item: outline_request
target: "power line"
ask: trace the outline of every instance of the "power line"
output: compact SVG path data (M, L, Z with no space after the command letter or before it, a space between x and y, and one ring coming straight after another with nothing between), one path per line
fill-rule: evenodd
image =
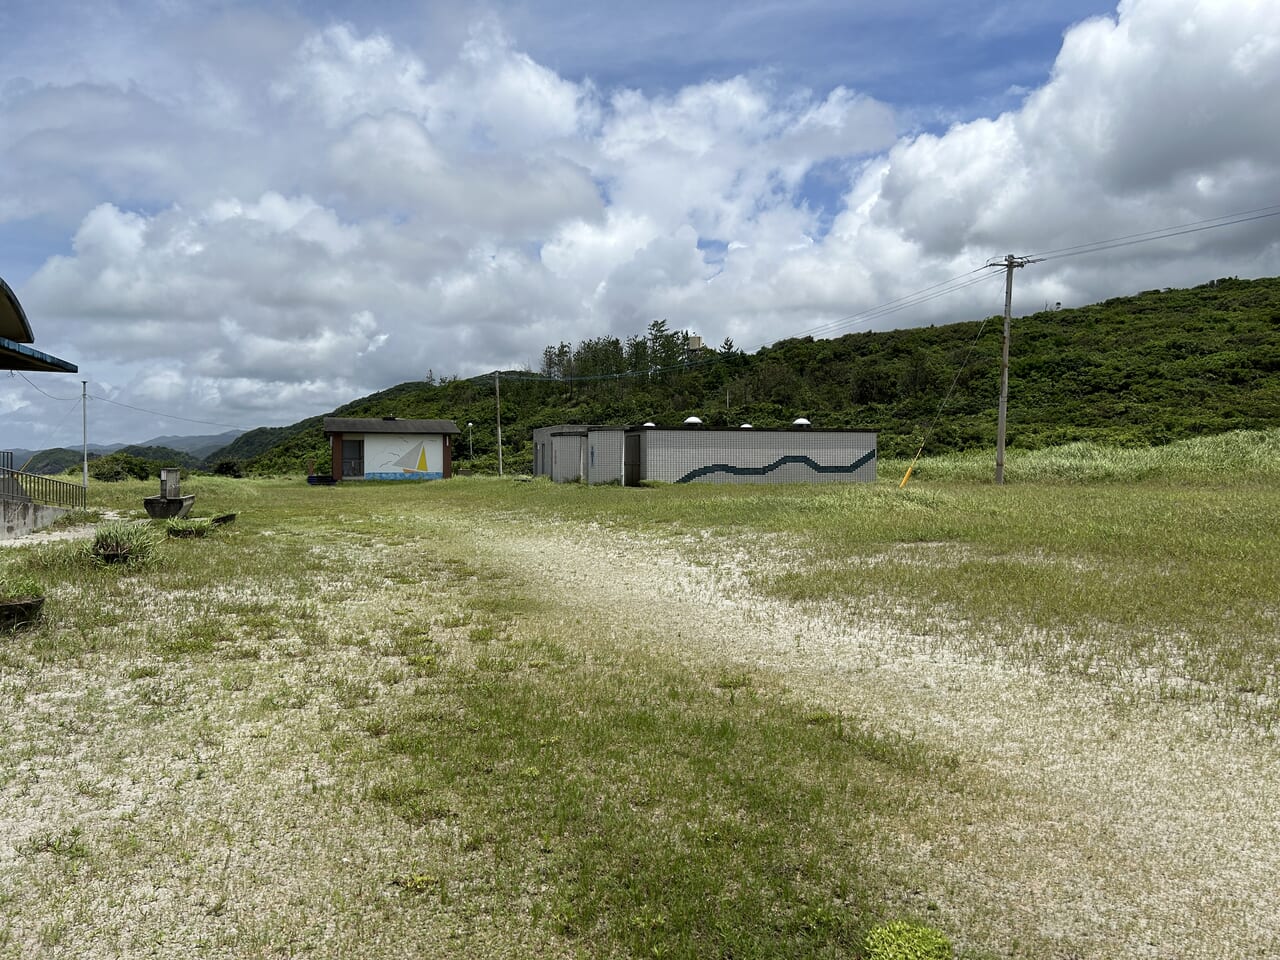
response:
M957 369L948 390L942 399L933 418L927 426L918 449L899 485L899 489L905 487L935 427L958 384L959 379L968 365L975 349L985 330L987 318L984 318L979 325L978 331L971 342L963 360Z
M66 398L56 397L46 392L22 373L16 372L17 376L21 377L25 382L39 393L49 399L59 402L69 402L73 401L79 404L80 397Z
M1280 216L1280 205L1273 205L1192 222L1108 239L1089 242L1062 248L1034 253L1030 257L1045 260L1060 259L1150 242Z
M89 398L138 412L149 414L167 419L199 424L224 427L241 430L247 429L237 424L230 424L217 421L185 417L141 407L93 394L87 394ZM15 371L25 382L39 393L49 399L59 402L80 402L81 397L67 398L53 396L45 391L23 374Z
M807 336L821 336L842 328L872 321L939 298L986 281L990 276L981 272L987 268L984 264L968 272L937 283L878 305L863 310L789 335L785 339ZM757 350L779 341L774 340L758 345Z
M147 409L96 395L89 394L89 398L135 411L162 417L168 419L205 425L219 426L242 430L246 429L241 426L215 421L183 417L168 413Z
M81 400L78 398L70 401L71 405L66 410L60 419L53 426L44 431L45 435L49 437L56 436L58 432L66 422L69 417L80 407ZM33 461L40 451L35 451L19 469L25 471L27 467Z

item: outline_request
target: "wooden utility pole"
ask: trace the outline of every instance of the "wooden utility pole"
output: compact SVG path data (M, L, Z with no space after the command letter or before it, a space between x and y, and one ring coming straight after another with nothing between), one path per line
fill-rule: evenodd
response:
M1012 289L1014 269L1039 261L1008 254L1002 262L1006 270L1006 284L1001 364L1001 374L996 445L995 483L1003 485L1004 480L1005 443L1006 430L1011 322ZM988 264L988 266L997 266L1000 262Z
M82 464L83 468L82 479L82 485L85 491L87 500L88 476L87 443L87 381L82 381Z
M500 389L500 378L499 374L496 370L494 374L495 386L495 394L497 421L497 441L498 463L499 476L503 475L502 433L501 416Z

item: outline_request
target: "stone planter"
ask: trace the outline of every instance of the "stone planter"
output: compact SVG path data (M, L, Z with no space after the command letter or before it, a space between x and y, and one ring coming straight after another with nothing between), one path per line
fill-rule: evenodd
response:
M7 630L12 630L31 625L40 618L45 597L35 597L15 598L0 600L0 629Z
M176 497L156 496L144 498L144 507L149 517L153 519L168 519L185 517L191 509L195 498L194 494Z

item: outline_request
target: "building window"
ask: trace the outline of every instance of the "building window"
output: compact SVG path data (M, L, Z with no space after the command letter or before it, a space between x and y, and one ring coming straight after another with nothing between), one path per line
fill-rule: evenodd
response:
M363 459L364 447L362 438L349 439L344 437L342 441L342 478L363 478L365 473Z

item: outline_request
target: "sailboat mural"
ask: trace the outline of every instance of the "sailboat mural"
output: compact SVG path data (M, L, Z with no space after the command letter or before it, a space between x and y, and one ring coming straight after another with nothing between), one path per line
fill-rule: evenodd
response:
M405 474L428 473L426 450L426 443L419 443L416 448L412 448L402 456L394 461L395 465L401 467Z
M366 479L435 479L441 476L438 468L434 473L429 466L431 459L440 460L440 451L437 445L426 439L400 437L402 438L385 438L395 445L389 450L384 444L379 461L380 465L376 471L366 472ZM407 444L407 449L400 445Z

